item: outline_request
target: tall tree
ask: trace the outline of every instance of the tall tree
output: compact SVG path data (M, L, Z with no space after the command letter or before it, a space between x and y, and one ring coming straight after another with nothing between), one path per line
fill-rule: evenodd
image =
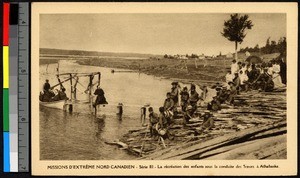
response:
M236 13L237 14L232 14L230 15L230 19L224 22L224 25L223 32L221 32L222 35L230 41L236 42L235 43L235 59L237 59L237 53L238 43L241 44L246 35L245 30L247 29L251 29L253 26L252 21L247 19L250 17L248 15L244 15L240 16L240 15Z

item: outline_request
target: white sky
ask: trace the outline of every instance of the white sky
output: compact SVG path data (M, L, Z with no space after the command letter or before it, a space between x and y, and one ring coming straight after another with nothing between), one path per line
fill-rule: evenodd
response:
M192 53L209 55L226 54L229 52L234 52L234 43L227 40L221 34L225 20L229 19L230 14L204 14L196 13L194 14L68 14L46 15L44 14L40 16L40 47L45 48L66 49L96 51L109 52L129 52L159 54L190 54ZM286 14L248 14L254 25L252 29L247 31L247 35L240 47L253 47L257 44L264 46L268 37L277 42L280 37L286 36Z

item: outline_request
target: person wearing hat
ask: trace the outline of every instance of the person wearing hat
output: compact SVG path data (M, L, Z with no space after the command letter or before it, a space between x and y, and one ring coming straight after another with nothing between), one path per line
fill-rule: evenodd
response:
M41 101L48 102L50 102L55 95L53 91L52 92L51 87L48 79L46 79L46 80L43 87L43 93L41 97L40 96Z
M158 114L154 112L152 107L149 107L148 112L149 110L149 125L150 135L151 137L155 135L156 134L155 125L159 122L159 118Z
M178 93L179 95L178 86L178 82L174 81L173 83L172 81L172 86L170 94L171 94L171 98L173 99L175 107L177 105L178 101Z
M43 87L44 93L46 92L50 92L49 91L51 87L48 79L46 79Z
M184 113L184 123L182 124L187 125L185 124L189 123L189 121L192 117L194 113L193 108L191 105L189 105L186 107L186 111Z
M182 111L184 111L185 113L188 102L189 98L188 87L187 89L186 85L180 93L181 97L181 103Z

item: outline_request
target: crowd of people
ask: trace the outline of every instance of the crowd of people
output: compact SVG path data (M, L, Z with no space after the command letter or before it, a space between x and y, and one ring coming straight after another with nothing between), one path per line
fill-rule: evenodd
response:
M181 90L181 86L176 82L172 82L172 86L171 91L166 94L166 98L162 107L159 108L159 113L155 113L152 107L149 107L148 112L149 110L149 125L150 133L151 137L159 135L168 138L172 138L172 136L168 131L170 127L179 113L182 113L184 118L183 123L184 125L188 124L190 119L192 119L194 115L197 110L199 101L204 101L206 96L207 91L205 93L206 86L202 87L200 95L196 90L196 85L192 84L189 89L185 85ZM200 116L204 118L203 126L207 127L211 127L210 121L211 114L209 110L206 110L204 114Z
M266 92L274 90L274 89L283 88L286 86L286 65L282 58L276 60L274 59L269 62L265 63L265 62L257 64L253 63L243 63L233 60L231 66L231 70L225 75L227 87L230 88L229 82L233 82L234 86L237 90L237 92L241 91L256 90L266 91Z
M152 107L148 108L149 114L149 125L151 136L159 135L163 137L167 137L172 138L172 137L168 130L179 113L183 113L183 124L185 125L189 123L190 119L193 119L199 105L206 107L206 111L198 116L203 118L202 127L210 129L213 125L212 113L210 112L221 110L221 104L233 105L235 97L241 93L239 92L247 92L251 90L256 90L268 92L278 88L284 88L286 85L286 66L283 60L273 60L268 63L262 63L258 64L252 63L244 63L233 60L230 69L225 77L225 84L217 83L211 87L205 86L200 87L200 92L198 93L194 84L191 84L189 90L187 86L185 86L181 89L180 85L176 82L172 82L172 86L171 91L166 94L166 98L162 107L159 108L159 114L155 113Z

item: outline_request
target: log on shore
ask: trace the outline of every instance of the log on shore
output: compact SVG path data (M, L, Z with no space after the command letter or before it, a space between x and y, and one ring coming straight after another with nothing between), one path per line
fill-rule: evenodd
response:
M185 149L179 149L175 151L171 151L167 153L163 154L159 152L156 153L152 155L150 155L145 159L173 159L177 160L186 159L195 159L195 157L199 157L201 154L206 153L213 150L231 145L233 145L249 141L250 138L258 134L262 134L263 133L269 131L274 129L275 130L282 127L286 127L286 121L282 121L274 124L269 124L261 127L255 128L251 128L243 130L238 132L232 133L227 134L221 137L218 137L211 140L205 141L189 147Z
M191 122L184 126L182 115L175 119L173 125L170 126L170 132L174 138L172 139L165 139L163 144L158 138L150 137L149 131L145 128L137 128L131 130L120 140L128 145L127 151L134 153L141 159L156 159L160 160L167 159L173 159L177 160L184 159L219 159L231 159L232 156L235 159L271 159L286 158L286 142L283 135L286 135L286 93L271 94L251 91L246 93L242 93L236 97L234 105L230 105L222 104L222 110L216 112L212 112L214 121L214 125L209 131L202 128L203 118L199 117L207 109L204 107L198 107L197 114L190 120ZM265 145L266 149L258 146ZM227 153L232 152L231 158Z

